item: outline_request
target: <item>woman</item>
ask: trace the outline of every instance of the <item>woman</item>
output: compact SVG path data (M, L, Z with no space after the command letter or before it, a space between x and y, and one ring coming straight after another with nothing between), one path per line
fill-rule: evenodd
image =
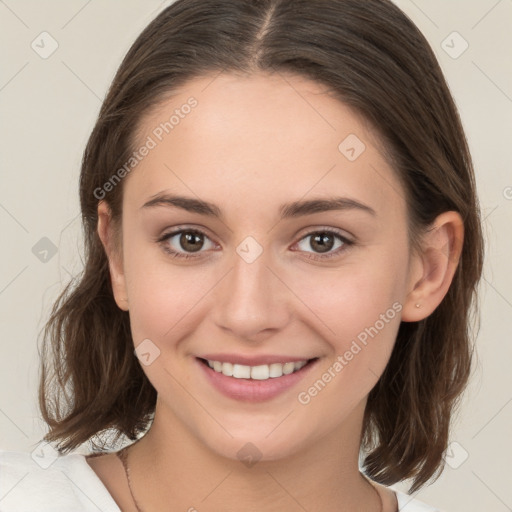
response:
M50 429L44 441L55 443L62 456L54 460L44 444L38 456L4 453L2 465L8 475L25 470L35 484L29 497L20 483L10 498L14 510L37 505L39 510L114 510L283 511L305 510L382 512L436 510L392 488L395 483L411 478L413 493L442 471L452 413L468 381L471 363L469 317L482 267L481 230L470 155L454 102L430 47L413 23L388 0L218 0L178 0L162 12L136 40L117 72L84 153L79 187L86 245L84 273L62 293L47 325L39 404ZM99 443L94 454L67 453L86 442ZM116 442L122 434L135 443L116 451Z

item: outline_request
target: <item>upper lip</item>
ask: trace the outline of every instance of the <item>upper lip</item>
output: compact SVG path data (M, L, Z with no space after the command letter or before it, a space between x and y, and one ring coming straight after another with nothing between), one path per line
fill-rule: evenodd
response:
M300 357L289 355L269 355L247 356L236 354L220 354L216 353L214 354L206 354L198 357L208 360L238 364L249 366L254 366L277 363L307 361L314 358L306 357Z

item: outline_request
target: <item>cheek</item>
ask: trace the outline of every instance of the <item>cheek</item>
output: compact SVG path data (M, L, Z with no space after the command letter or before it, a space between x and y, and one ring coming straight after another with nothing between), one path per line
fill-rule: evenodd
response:
M372 356L385 358L389 355L395 340L399 325L406 277L407 251L388 251L383 247L356 262L356 255L347 265L328 270L324 269L313 272L304 272L293 278L294 288L297 294L314 314L315 329L323 334L338 355L350 349L353 341L357 340L362 347L369 348L368 354L358 359L363 360ZM375 341L370 345L370 340Z
M130 317L135 345L144 338L160 340L180 323L180 319L186 318L190 312L208 288L205 279L205 269L177 265L166 259L166 255L158 248L152 247L147 241L139 244L134 241L127 239L125 245L125 261L124 265L127 291L129 300Z
M321 334L331 349L326 362L315 376L305 383L298 396L298 400L311 417L323 417L321 429L333 427L349 415L352 408L368 394L375 385L385 369L391 355L400 323L402 306L399 282L404 271L404 261L396 257L382 257L379 266L373 261L338 269L335 273L317 274L309 279L304 279L299 294L307 299L307 304L314 313L314 317L310 315L312 328ZM337 411L327 418L324 410Z
M131 281L129 286L130 308L130 315L135 342L137 337L150 338L155 340L162 340L172 335L174 339L193 316L196 306L209 288L202 276L195 272L176 271L169 268L167 272L160 272L155 268L150 271L144 271Z

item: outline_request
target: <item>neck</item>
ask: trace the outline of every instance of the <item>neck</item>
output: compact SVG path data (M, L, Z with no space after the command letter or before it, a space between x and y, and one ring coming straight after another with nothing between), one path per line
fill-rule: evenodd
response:
M361 403L341 428L318 440L314 440L300 451L275 460L267 460L264 453L260 453L252 460L243 456L252 453L251 448L246 444L239 458L232 459L215 452L200 442L184 424L158 404L152 426L146 435L130 448L129 459L133 491L138 502L144 510L189 510L234 512L243 509L257 509L263 512L281 512L285 510L322 510L328 512L364 510L379 512L380 507L378 494L359 472L358 463L360 432L365 403Z

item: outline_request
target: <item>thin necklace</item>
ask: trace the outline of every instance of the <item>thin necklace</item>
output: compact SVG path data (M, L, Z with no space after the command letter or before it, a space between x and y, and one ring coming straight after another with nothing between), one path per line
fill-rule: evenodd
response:
M132 487L130 475L130 469L128 463L127 457L128 453L128 449L131 445L124 448L117 452L118 457L119 457L123 465L125 472L131 497L134 504L138 512L144 512L140 506L135 498ZM365 479L372 488L377 495L380 503L380 508L379 512L383 512L383 502L380 494L375 487L365 475L363 475Z
M136 500L133 492L132 487L130 475L130 469L128 465L127 454L128 456L128 450L129 446L128 446L117 452L117 454L121 461L123 465L128 484L129 489L132 500L138 512L143 512L143 511Z

